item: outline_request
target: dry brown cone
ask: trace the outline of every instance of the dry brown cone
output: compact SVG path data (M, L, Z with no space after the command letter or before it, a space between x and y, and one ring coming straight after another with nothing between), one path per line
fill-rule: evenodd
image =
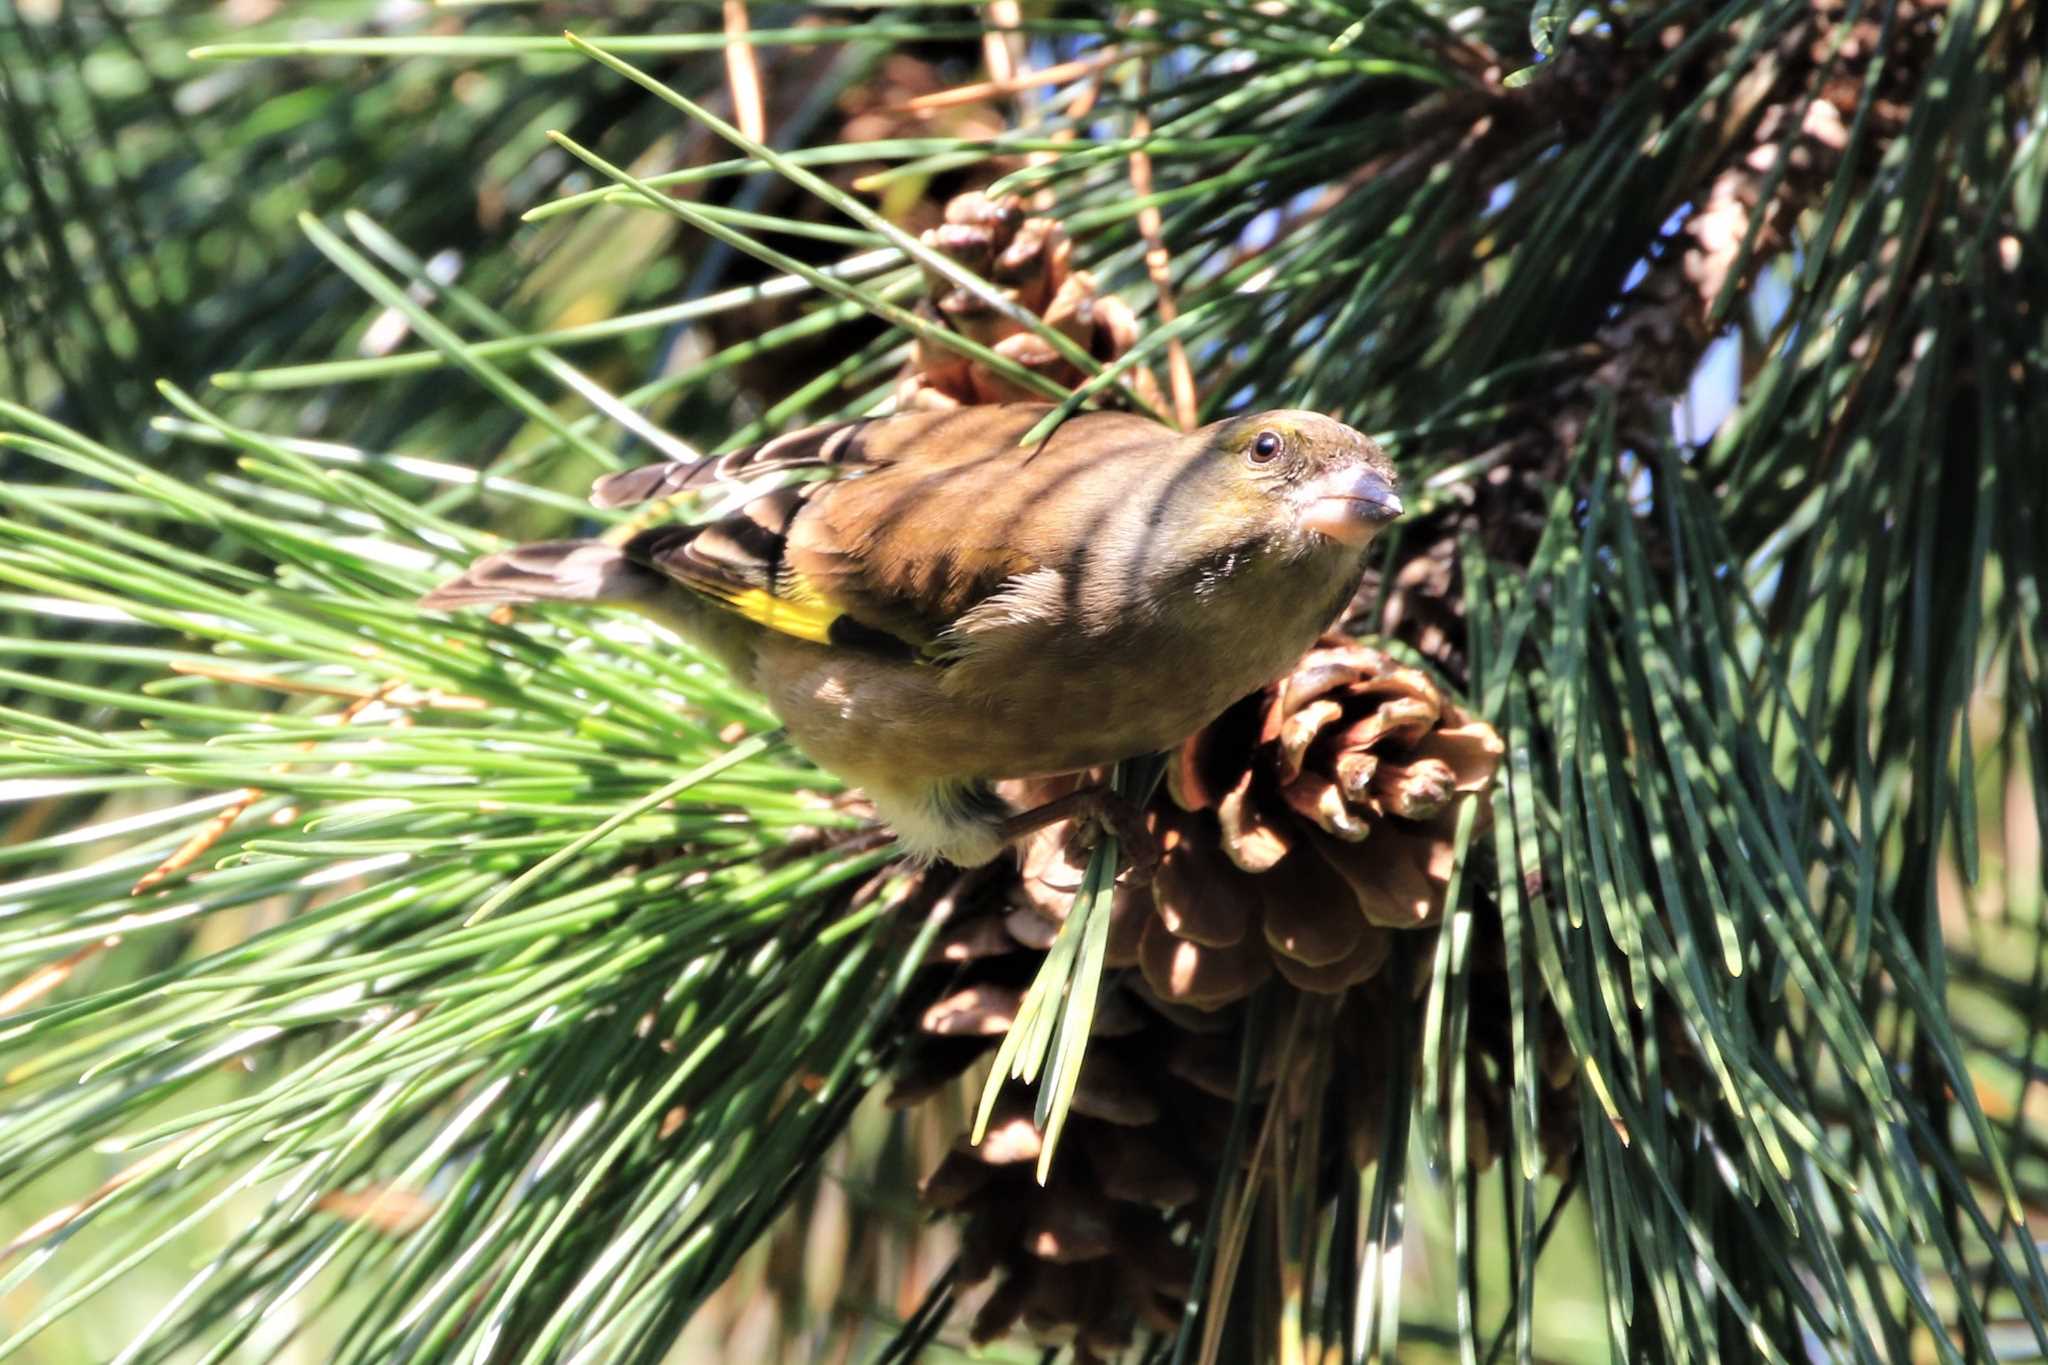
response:
M1024 1088L1005 1091L983 1145L962 1139L923 1185L926 1204L965 1221L963 1281L989 1287L971 1327L977 1342L1012 1333L1076 1348L1076 1360L1112 1359L1140 1330L1173 1331L1188 1288L1185 1232L1204 1223L1210 1198L1236 1184L1218 1164L1230 1129L1252 991L1270 982L1277 1040L1298 1011L1331 1030L1325 1084L1304 1084L1310 1051L1298 1048L1285 1078L1276 1041L1254 1075L1252 1132L1278 1093L1289 1125L1320 1125L1329 1179L1378 1159L1389 1112L1414 1082L1421 1050L1395 1051L1390 1021L1407 1010L1406 1039L1421 1038L1434 927L1443 913L1453 834L1461 805L1483 800L1502 753L1497 735L1446 698L1427 676L1364 644L1329 637L1288 676L1247 699L1182 747L1145 816L1163 851L1151 883L1119 882L1112 902L1103 991L1073 1112L1046 1188L1033 1180L1041 1142ZM1089 857L1084 832L1064 825L1039 832L951 925L931 956L933 987L897 1067L892 1104L931 1099L999 1044L1068 912ZM1466 1081L1470 1161L1483 1169L1508 1147L1513 1051L1498 923L1483 924L1471 967ZM1540 1140L1553 1169L1576 1148L1575 1065L1547 1005L1537 1015ZM1010 797L1029 802L1056 795L1098 774L1012 786ZM1382 971L1407 938L1404 972Z
M1126 940L1146 898L1153 912L1136 933L1138 967L1152 998L1201 1011L1232 1005L1273 975L1296 993L1342 997L1333 1038L1342 1086L1331 1097L1355 1166L1367 1164L1379 1153L1392 1077L1385 1049L1388 1019L1405 994L1414 1016L1408 1037L1422 1037L1427 957L1444 910L1461 807L1485 800L1504 750L1496 731L1449 700L1428 676L1359 641L1332 635L1303 658L1292 673L1237 706L1180 748L1150 819L1161 835L1162 859L1148 893L1121 887L1113 931ZM1504 944L1496 912L1481 904L1469 969L1466 1097L1471 1162L1485 1170L1510 1142L1508 1100L1515 1068ZM1537 1059L1545 1083L1538 1102L1538 1135L1549 1167L1559 1171L1576 1148L1575 1065L1555 1010L1540 998L1535 1017ZM1025 848L1022 887L1044 920L1079 883L1079 857L1050 832ZM1398 931L1411 932L1409 986L1391 982L1384 972ZM1216 1055L1234 1059L1234 1039L1225 1038ZM1419 1069L1419 1051L1392 1064Z
M1178 1328L1195 1260L1185 1234L1207 1222L1211 1198L1234 1185L1220 1163L1232 1126L1249 1007L1242 1003L1205 1011L1160 999L1135 966L1138 933L1151 909L1141 896L1119 906L1105 984L1071 1118L1046 1187L1033 1179L1043 1140L1031 1120L1029 1091L1006 1091L979 1147L962 1137L920 1187L927 1207L963 1220L961 1283L987 1286L969 1329L977 1344L1019 1334L1046 1345L1071 1345L1079 1362L1114 1359L1142 1332L1169 1334ZM1307 1123L1302 1096L1321 1101L1332 1177L1376 1160L1395 1086L1386 1034L1392 1010L1419 1006L1384 978L1337 998L1282 991L1253 1077L1243 1162L1275 1096L1284 1096L1289 1122ZM997 1045L1042 959L1047 938L1038 904L1013 882L1006 897L998 887L952 924L930 963L943 981L899 1061L891 1105L924 1103ZM1298 1048L1281 1074L1292 1012L1317 999L1336 1028L1328 1075L1345 1077L1344 1085L1307 1085L1308 1051ZM1471 1144L1475 1158L1502 1146L1481 1136ZM1412 1072L1418 1055L1392 1057L1392 1068Z
M1234 1014L1203 1021L1210 1033L1190 1035L1169 1007L1149 998L1131 965L1148 901L1139 893L1119 897L1106 976L1069 1122L1046 1187L1034 1179L1043 1141L1032 1121L1030 1092L1013 1087L1002 1096L981 1145L962 1137L920 1188L925 1205L963 1220L961 1282L990 1287L970 1326L977 1344L1021 1332L1049 1344L1072 1344L1077 1362L1114 1357L1143 1329L1171 1331L1190 1287L1192 1255L1174 1239L1180 1225L1201 1215L1208 1192L1217 1187L1214 1159L1230 1123L1230 1104L1217 1096L1208 1045L1227 1048ZM948 928L929 959L936 985L898 1062L889 1103L900 1106L926 1101L995 1047L1010 1025L1049 942L1042 918L1016 881L994 884Z
M1123 355L1139 337L1135 315L1117 296L1099 292L1091 274L1072 268L1072 244L1062 227L1050 218L1026 216L1021 200L970 193L957 196L946 205L943 224L922 234L923 242L992 283L1010 302L1068 338L1098 362L1107 363ZM929 299L919 306L923 314L1027 369L1071 388L1088 376L1043 339L976 296L932 276ZM898 410L944 409L973 404L1045 400L1043 395L941 345L918 340L896 390ZM1166 405L1155 377L1139 366L1128 374L1129 385L1141 400L1162 411Z
M897 139L951 137L974 142L990 142L1009 129L995 97L934 105L918 103L951 87L938 64L899 51L886 57L874 79L852 83L837 103L842 122L836 139L842 143L880 142ZM991 157L987 160L934 177L894 179L879 190L878 210L904 229L922 232L943 223L946 203L953 197L984 186L1023 164L1022 157ZM866 177L887 165L877 161L835 168L827 175L837 186L858 192Z
M1286 677L1239 703L1181 746L1146 817L1161 854L1150 886L1118 885L1112 950L1124 949L1160 1000L1203 1011L1235 1004L1275 974L1299 991L1335 995L1372 978L1389 956L1392 932L1433 926L1443 912L1460 809L1484 798L1504 750L1497 734L1447 698L1428 675L1360 642L1328 635ZM1023 940L1047 947L1080 883L1088 855L1071 825L1055 825L1023 844L1015 930ZM1062 794L1098 774L1011 785L1006 794L1028 807Z
M1261 961L1299 990L1332 994L1369 980L1387 958L1390 931L1433 926L1443 913L1457 821L1465 804L1483 802L1504 749L1496 732L1449 700L1428 675L1360 642L1332 635L1303 657L1291 674L1236 706L1184 745L1168 769L1165 849L1155 886L1159 912L1146 932L1141 963L1154 990L1194 1005L1224 1003L1243 994L1200 985L1219 977L1209 960L1219 954L1249 960L1239 974L1255 985Z
M857 144L903 138L954 137L977 142L992 140L1008 127L996 99L951 102L939 107L919 107L914 101L950 88L946 63L898 51L886 57L871 78L851 83L836 103L836 121L811 135L816 143ZM1024 163L1020 157L991 157L971 165L921 177L897 177L871 187L867 178L892 166L882 160L819 167L818 173L835 187L864 198L894 224L919 233L942 224L946 205L953 196L977 189ZM787 344L735 367L736 379L765 406L788 395L801 376L815 375L859 344L849 338L879 334L879 324L857 323ZM749 343L770 330L799 320L815 303L798 295L757 300L710 316L701 322L712 351ZM812 92L805 67L820 60L820 48L771 49L765 74L769 127L780 127ZM837 226L844 220L819 197L791 189L766 207L787 217ZM793 238L781 244L784 250L820 266L845 254L845 247ZM718 148L708 143L696 157L699 162L716 159ZM978 60L978 47L967 43L961 63ZM743 265L734 278L748 278Z

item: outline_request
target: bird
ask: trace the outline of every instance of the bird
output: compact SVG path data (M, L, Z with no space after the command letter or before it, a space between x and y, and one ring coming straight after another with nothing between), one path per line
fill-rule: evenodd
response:
M1025 811L998 795L998 781L1074 774L1173 747L1294 665L1357 592L1371 540L1402 513L1396 471L1378 442L1330 416L1284 409L1229 418L1183 433L1131 412L1084 411L1023 445L1052 407L1009 402L815 425L715 457L653 464L600 477L590 498L601 509L650 504L664 516L621 540L557 540L492 552L420 599L428 611L544 602L634 609L698 646L766 701L799 751L864 794L907 854L972 868L994 861L1012 842L1059 819L1089 814L1127 835L1133 813L1099 784ZM709 499L716 514L692 522L674 509Z

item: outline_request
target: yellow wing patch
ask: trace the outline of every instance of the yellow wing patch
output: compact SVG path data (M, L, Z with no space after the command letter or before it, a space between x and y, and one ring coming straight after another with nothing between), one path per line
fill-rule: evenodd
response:
M781 526L764 519L772 511L756 503L744 515L701 527L684 527L643 533L627 545L628 554L719 609L778 634L820 645L881 650L894 654L915 653L915 646L885 629L862 623L809 578L782 561Z
M831 642L831 626L842 613L824 604L791 601L760 589L749 588L735 591L715 592L711 594L736 613L771 630L816 643L827 644Z
M768 629L819 644L831 644L831 626L843 614L806 585L794 581L780 595L761 588L743 586L691 574L683 580L689 588L711 598L730 611Z

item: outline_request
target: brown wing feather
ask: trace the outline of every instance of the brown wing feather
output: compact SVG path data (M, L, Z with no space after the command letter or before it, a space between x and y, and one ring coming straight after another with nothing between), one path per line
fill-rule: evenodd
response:
M875 468L859 479L825 485L791 526L783 556L788 568L855 617L907 637L929 640L1018 577L1049 567L1074 576L1103 545L1103 533L1115 509L1167 478L1184 457L1174 433L1153 422L1123 413L1078 415L1036 448L1020 448L1014 439L1032 424L1021 421L1007 440L955 445L926 457Z
M945 462L966 452L1014 445L1051 409L1042 403L976 406L947 412L916 413L822 425L789 433L701 461L658 463L608 475L595 482L590 497L595 506L615 508L774 473L817 469L847 472L900 463Z
M453 610L469 606L556 601L631 604L661 589L661 580L612 546L594 541L560 541L523 545L478 559L464 572L420 598L420 605L427 610Z
M783 487L714 522L643 530L622 547L626 557L771 628L806 639L930 652L959 618L1018 578L1049 566L1067 567L1099 521L1130 491L1131 464L1115 457L1144 451L1140 466L1173 457L1173 433L1146 419L1115 413L1079 414L1031 449L1017 443L1051 408L1012 403L811 428L699 463L655 465L606 477L592 493L599 505L618 506L782 471L825 469L859 475Z

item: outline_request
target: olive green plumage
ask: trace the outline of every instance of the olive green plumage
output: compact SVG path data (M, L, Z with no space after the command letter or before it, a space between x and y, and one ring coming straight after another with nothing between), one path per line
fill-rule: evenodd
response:
M611 507L698 491L742 507L712 521L655 525L617 546L597 541L553 542L490 555L422 600L427 608L551 600L630 606L706 648L766 700L810 758L865 791L913 852L973 865L1000 853L1008 810L987 787L993 779L1065 773L1172 746L1293 664L1354 593L1371 536L1400 512L1392 466L1369 438L1321 414L1281 410L1228 420L1185 435L1126 413L1083 413L1031 448L1017 444L1050 409L1015 403L815 427L701 463L653 465L601 479L592 500ZM828 476L774 486L800 470Z

